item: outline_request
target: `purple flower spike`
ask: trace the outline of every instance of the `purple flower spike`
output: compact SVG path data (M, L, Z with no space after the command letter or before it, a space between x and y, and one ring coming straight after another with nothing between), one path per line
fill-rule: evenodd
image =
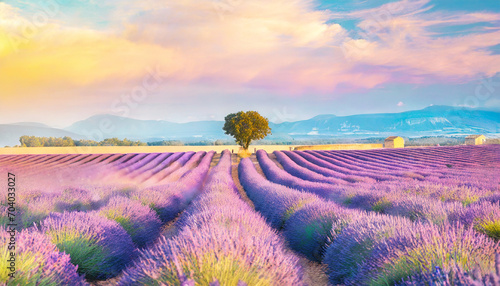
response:
M107 205L99 210L98 213L102 216L117 222L124 228L131 237L133 242L139 247L143 247L158 238L162 224L156 213L146 206L144 206L139 202L123 197L116 196L110 199Z
M69 255L59 251L46 235L33 229L28 229L15 234L15 249L10 249L16 256L16 266L13 279L7 276L0 278L0 284L6 283L6 285L89 285L82 276L79 276L77 272L77 266L71 264ZM7 247L11 241L12 233L9 228L0 227L0 243L7 251ZM10 264L5 256L6 261L2 261L2 267L6 267L5 271L10 271L8 268ZM5 253L9 255L10 251Z
M106 279L117 275L131 260L135 254L134 245L130 237L123 228L115 221L104 218L93 212L89 213L77 212L53 213L41 223L41 230L48 235L53 243L58 247L60 251L68 253L73 264L78 265L78 271L85 274L88 279Z

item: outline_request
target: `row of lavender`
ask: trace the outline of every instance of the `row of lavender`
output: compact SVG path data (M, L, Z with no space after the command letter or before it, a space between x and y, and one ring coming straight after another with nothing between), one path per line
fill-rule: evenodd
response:
M276 157L285 170L279 168L268 156L263 150L258 150L257 157L261 167L267 178L273 182L297 189L314 193L324 198L352 208L406 217L414 221L428 221L438 224L454 223L458 221L467 226L472 225L475 229L496 239L500 239L500 215L498 183L480 191L459 192L461 189L445 188L441 185L436 185L413 179L409 179L393 182L382 181L367 183L357 183L345 184L334 183L340 179L331 176L327 176L319 173L320 169L311 167L312 163L304 159L308 158L313 161L309 156L302 157L292 152L275 152ZM465 196L464 200L459 202L452 200L445 201L435 199L435 193L428 192L416 194L405 190L413 188L415 184L425 185L428 190L432 187L441 193L441 197ZM488 175L495 180L499 180L498 176ZM321 171L329 170L324 166ZM301 166L309 166L309 169Z
M34 158L38 161L48 156L24 156L23 167L8 165L8 171L19 174L17 201L20 211L18 218L19 223L26 227L38 222L53 211L61 212L65 210L71 211L78 210L82 211L96 209L107 203L109 197L117 193L129 194L132 188L122 183L114 184L106 179L107 184L103 186L94 183L96 179L96 173L102 176L118 173L124 169L139 171L144 167L138 168L137 164L142 161L147 162L146 158L153 156L167 158L155 167L154 173L162 173L160 178L164 178L175 171L176 179L188 171L204 156L204 152L196 153L189 152L185 153L148 154L106 155L79 155L49 156L49 159L59 158L55 167L49 168L51 160L43 160L34 168L41 172L41 177L27 171L33 168L30 163ZM3 214L5 210L5 198L1 197ZM167 181L158 180L156 184L176 181L171 179ZM1 220L4 224L6 217L2 216ZM147 169L141 172L154 172ZM78 184L79 188L71 187ZM75 161L75 156L81 158ZM92 180L84 180L89 177ZM66 184L70 186L60 186Z
M126 269L117 285L303 285L301 268L299 266L297 257L287 251L277 233L267 226L265 220L240 198L231 176L231 153L225 150L217 166L213 168L208 177L203 191L184 212L176 223L178 234L170 239L163 238L155 245L142 251L139 258L130 268Z
M149 168L144 168L155 159L140 161L152 155L139 156L138 160L131 160L137 156L122 155L98 156L93 159L93 167L103 162L106 167L116 161L117 171L123 170L128 174L141 169L145 171L156 169L158 174L168 168L172 174L176 174L176 179L140 189L121 189L111 186L107 187L66 188L62 192L42 190L21 193L20 212L24 226L34 225L23 230L17 237L17 267L16 278L8 280L7 263L8 249L2 249L3 258L1 263L0 281L13 285L66 285L71 284L82 285L87 284L83 278L101 280L116 276L137 254L137 249L146 247L159 237L162 224L172 220L177 214L184 210L200 191L211 164L214 152L189 153L163 155L161 159L177 158L161 168L150 164ZM2 245L7 245L12 235L10 229L2 226L0 230ZM24 186L37 185L40 189L42 181L24 182ZM73 166L77 170L83 170L77 167ZM2 222L7 222L3 217Z
M436 283L436 279L453 280L454 285L471 285L475 283L465 272L479 264L483 272L495 271L495 253L499 247L499 243L488 237L460 224L431 224L419 221L415 223L406 217L391 216L360 210L346 208L309 192L302 192L296 189L309 190L296 181L289 187L268 181L258 173L250 159L243 159L239 166L240 181L258 211L262 213L274 227L281 230L292 248L313 260L321 261L327 264L330 279L333 284L360 285L385 285L421 283ZM500 269L497 269L497 274L484 275L483 280L500 284ZM325 194L325 190L310 182L309 187L319 194ZM266 169L266 161L263 152L259 152L259 161ZM279 167L282 172L268 173L267 176L281 176L280 180L287 180ZM434 267L438 267L440 273L445 273L444 277L435 274ZM496 267L500 268L500 258L497 257Z
M8 156L0 159L0 168L3 166L21 173L25 176L33 177L38 175L43 176L52 171L60 177L69 175L72 180L77 179L88 178L88 175L96 176L100 179L106 179L111 180L115 178L123 180L125 178L134 179L133 183L142 183L151 178L150 184L157 183L188 161L196 162L204 152L188 152L184 153L180 152L178 153L127 154L77 155L23 155L18 157ZM72 171L77 174L71 175Z
M466 166L489 165L493 163L498 164L499 155L497 154L499 146L495 145L486 145L484 146L465 146L443 147L392 149L362 150L330 151L320 151L320 153L327 153L334 157L356 159L367 162L374 158L379 162L374 165L386 165L399 168L406 168L406 164L422 166L436 166L440 167L444 164L450 164L460 166Z
M360 155L349 157L341 154L348 151L327 152L323 151L289 152L275 152L281 155L286 154L292 160L300 166L288 166L289 171L294 172L300 177L307 176L310 171L318 173L313 179L320 181L333 182L326 177L333 177L339 179L333 183L341 184L357 182L363 182L372 183L376 181L382 182L391 181L399 181L407 179L452 186L473 187L479 189L497 187L500 179L490 176L500 165L499 148L495 146L487 146L478 148L485 151L485 159L479 163L472 160L466 163L456 164L452 158L444 159L439 157L439 153L434 154L428 161L421 161L417 160L421 155L414 159L411 153L398 156L391 150L373 150L381 154ZM470 150L456 147L456 156L461 152L468 153ZM419 152L432 150L428 148ZM492 157L491 163L486 159ZM441 148L438 150L447 150Z
M51 168L49 163L45 161L40 162L41 166L36 167L41 176L28 170L34 168L26 161L22 167L12 165L8 166L8 171L19 174L18 193L18 222L25 228L39 222L52 212L95 210L107 203L111 196L118 195L132 196L138 200L150 204L147 200L156 202L161 205L163 201L154 197L157 192L151 192L149 198L144 196L141 191L137 191L133 194L134 189L145 189L153 187L161 193L161 189L168 188L196 165L205 154L205 152L186 152L186 153L107 155L92 156L92 160L83 160L86 155L81 155L79 160L64 160ZM2 225L6 223L6 211L5 198L1 198L2 202L0 221ZM74 155L64 155L69 158Z

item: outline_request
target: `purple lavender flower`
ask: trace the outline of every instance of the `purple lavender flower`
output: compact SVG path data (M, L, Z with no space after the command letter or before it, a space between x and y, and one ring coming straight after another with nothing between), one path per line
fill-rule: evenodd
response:
M443 269L448 269L456 263L466 271L472 270L476 265L480 265L482 271L494 271L494 256L500 245L489 238L476 232L472 229L450 224L440 226L418 223L409 228L397 230L392 237L381 241L375 245L370 257L362 264L361 269L353 279L353 284L387 285L393 284L415 274L429 271L433 267L438 266Z
M258 173L250 159L245 158L240 161L238 169L240 183L244 188L248 196L253 202L257 211L258 211L267 219L271 226L278 229L282 228L285 223L293 214L301 209L306 205L320 200L319 197L313 194L297 191L281 185L271 183Z
M8 208L8 207L4 205L0 205L0 227L4 227L9 223Z
M497 240L500 240L500 203L491 203L487 201L484 201L479 203L473 204L466 208L462 208L450 215L450 219L453 221L458 221L466 226L472 226L475 230L485 234Z
M289 243L291 248L305 255L312 260L321 261L325 249L335 238L336 234L340 232L349 222L355 212L338 206L330 202L319 201L307 205L303 208L292 215L286 222L284 229L284 235Z
M388 209L392 207L392 201L398 196L391 196L385 192L379 192L371 190L361 189L355 189L351 191L347 191L342 203L350 208L354 208L361 209L369 211L375 211L379 213L386 213Z
M94 201L91 194L87 191L83 189L78 188L68 187L63 190L54 202L55 204L55 210L59 212L68 211L85 211L97 208Z
M355 285L351 280L360 271L360 267L372 253L375 245L381 241L389 238L393 236L396 230L402 230L413 227L411 221L405 218L382 215L372 213L367 215L361 215L353 217L352 222L338 234L332 244L326 249L323 262L328 265L328 271L330 282L334 285L340 284Z
M141 251L141 257L134 265L125 271L118 285L196 285L255 285L259 284L280 285L302 285L302 271L298 264L298 258L285 249L282 239L265 223L264 219L241 200L230 174L231 160L229 151L224 151L219 163L210 173L201 195L197 197L180 218L177 224L180 230L178 235L168 240L164 237L152 247Z
M437 224L442 224L447 222L447 215L446 208L445 204L439 201L434 200L430 200L426 198L416 196L412 197L401 198L392 202L392 206L388 208L386 212L387 214L403 216L409 218L413 221L418 221L429 222Z
M148 207L155 211L163 223L170 221L176 217L178 213L182 211L187 205L182 203L181 199L181 195L175 191L177 186L173 184L170 186L163 186L164 190L157 188L149 188L136 191L131 197L134 200L140 201L143 205Z
M89 213L77 212L52 213L41 224L41 230L50 237L51 240L61 252L65 252L70 255L72 263L78 266L78 272L85 274L88 279L106 279L117 275L134 256L134 245L130 237L122 227L115 221L104 218L93 212Z
M163 185L150 187L134 192L132 199L140 201L144 205L148 206L156 212L162 221L165 223L174 219L181 211L185 209L200 192L204 181L209 169L214 154L213 150L205 155L198 166L184 174L178 181Z
M488 201L492 203L500 203L500 193L496 193L498 194L494 194L487 197L482 198L481 201Z
M27 228L35 225L39 226L40 222L46 218L51 212L55 211L55 196L47 194L31 200L28 204L24 203L20 206L19 211L19 215L21 222L22 228Z
M117 285L163 285L181 285L181 279L186 277L195 280L196 285L207 285L217 279L221 285L237 285L240 280L250 285L256 285L262 283L272 285L303 285L300 272L298 272L298 259L284 248L282 242L277 235L259 236L242 228L228 229L209 225L194 230L186 228L175 238L169 240L162 238L154 247L142 250L140 259L130 268L125 270L123 276ZM255 226L257 232L262 226Z
M0 264L2 268L0 279L0 283L7 285L90 285L84 281L83 277L78 275L76 266L71 264L69 255L59 251L46 235L39 232L34 229L24 230L15 234L15 249L9 250L8 246L11 241L12 233L9 228L0 227L0 243L4 249ZM14 279L8 276L10 264L9 260L11 251L16 254L15 271Z
M461 286L471 285L476 286L500 286L500 253L496 253L495 264L496 271L486 274L482 274L479 268L477 266L471 273L467 273L460 265L454 265L449 268L451 269L443 269L437 265L428 271L423 273L419 273L405 279L401 282L395 285L402 286L433 285L437 285L450 286L454 285Z
M105 207L99 209L98 213L102 216L115 221L119 223L131 237L133 242L139 247L143 247L157 238L160 233L160 229L162 224L156 213L146 206L144 206L139 202L123 197L112 197Z
M281 184L297 190L303 190L309 192L314 193L322 197L328 198L337 196L343 190L339 187L331 184L325 183L308 181L295 176L278 167L268 156L264 150L258 150L256 154L260 165L267 178L274 183Z

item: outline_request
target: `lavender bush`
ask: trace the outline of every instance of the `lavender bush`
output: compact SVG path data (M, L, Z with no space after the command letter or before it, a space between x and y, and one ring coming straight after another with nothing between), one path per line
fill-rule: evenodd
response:
M484 274L481 273L480 269L476 267L470 274L464 271L460 265L454 265L449 269L442 269L438 266L434 266L426 272L414 275L396 284L396 285L401 286L433 285L454 286L464 286L468 285L477 286L500 286L500 253L497 253L495 260L495 272Z
M260 165L264 173L269 180L275 183L281 184L294 189L303 190L316 194L322 197L328 198L336 196L337 194L343 190L333 185L327 183L315 182L304 180L289 173L280 168L268 157L267 153L263 150L258 150L256 154Z
M143 206L140 202L131 200L124 197L113 197L105 207L99 209L98 213L102 216L115 221L119 223L131 237L133 242L139 247L141 248L158 238L162 224L156 213L146 206Z
M8 210L8 206L2 205L0 205L0 227L5 227L9 222Z
M63 190L60 194L55 201L55 210L60 212L65 211L86 211L98 208L97 207L97 203L93 201L92 195L86 190L78 188L74 188L68 187Z
M353 285L357 284L351 280L361 271L360 266L371 256L375 246L382 241L394 236L396 229L400 231L412 227L412 223L408 219L376 214L371 213L365 216L361 216L355 217L351 223L336 235L334 242L326 249L323 262L328 265L328 271L330 282L334 285L340 284Z
M437 224L443 224L447 222L447 216L446 205L439 201L431 200L416 196L418 197L411 197L401 198L392 202L390 207L387 207L385 213L393 215L403 216L408 218L414 221L418 221L429 222Z
M296 212L287 220L284 229L284 234L292 249L304 254L311 260L320 262L323 257L323 253L325 249L335 238L335 234L340 232L343 228L347 226L351 218L356 212L347 210L330 202L319 201L314 203L309 204Z
M293 214L309 204L320 200L319 197L313 194L297 191L281 185L271 183L258 173L250 159L245 158L241 160L238 169L239 179L248 196L253 202L257 211L259 211L268 221L271 226L277 229L281 229L285 223Z
M101 217L95 213L73 212L65 212L63 213L51 213L41 224L41 230L50 237L51 241L55 244L60 251L70 255L72 263L78 266L78 272L83 274L90 279L105 279L116 276L131 260L134 255L134 245L130 237L122 227L117 222Z
M11 241L12 233L8 228L0 227L0 244L2 245L0 265L0 283L4 285L90 285L84 281L83 277L78 275L77 271L77 267L70 262L70 257L67 253L60 252L47 236L33 229L25 230L15 234L15 249L9 250L8 246ZM15 274L13 278L9 276L11 266L9 260L11 257L10 252L16 252L16 258L14 270Z
M494 255L500 245L489 238L476 232L470 228L465 228L459 225L451 225L437 226L430 224L416 223L413 227L395 231L393 236L376 244L371 255L365 262L356 276L352 280L354 284L385 285L390 285L416 274L424 272L434 266L438 266L444 269L448 269L456 263L466 271L471 271L477 264L484 271L492 271L494 266Z
M487 201L483 201L472 205L467 208L460 209L454 212L450 216L450 220L454 221L458 221L466 226L471 226L477 231L481 233L485 234L494 239L500 240L500 203L491 203Z

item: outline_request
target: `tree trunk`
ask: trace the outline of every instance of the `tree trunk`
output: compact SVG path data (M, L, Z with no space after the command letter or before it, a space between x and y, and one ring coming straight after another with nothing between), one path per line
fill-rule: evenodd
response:
M249 140L246 142L245 143L243 147L245 150L248 150L249 146L251 142L251 140Z

